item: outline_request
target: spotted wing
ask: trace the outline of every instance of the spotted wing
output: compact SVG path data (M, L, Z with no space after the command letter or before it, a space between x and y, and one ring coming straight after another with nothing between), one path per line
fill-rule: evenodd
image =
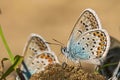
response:
M33 57L31 63L30 62L27 66L26 62L23 62L22 66L21 69L22 67L22 72L25 78L25 80L29 80L32 74L39 73L39 72L44 70L46 66L51 65L49 64L59 63L59 62L56 55L52 52L44 51L45 52L41 52L41 54L38 54ZM19 80L18 78L17 80Z
M32 66L30 66L32 61L35 59L36 55L38 55L44 52L45 51L51 52L49 51L51 51L48 44L46 44L46 41L40 36L36 34L31 34L31 35L24 49L24 50L23 54L24 53L23 57L24 55L24 60L22 66L21 65L21 69L23 72L27 72L27 74L32 74L34 73L29 73L28 67L29 68L30 67Z
M50 64L59 63L57 58L55 54L54 56L54 53L46 52L44 52L36 56L35 57L28 68L28 69L30 72L30 73L34 74L35 73L39 73L39 72L44 70L46 66Z
M38 54L39 54L44 51L50 51L49 45L45 43L45 40L40 36L36 34L31 34L30 38L27 43L26 45L23 53L24 53L24 62L26 62L27 66L30 62L31 64L32 57L33 57Z
M77 21L74 27L72 32L71 33L68 43L67 48L68 46L68 50L69 50L69 46L71 42L71 41L76 40L76 38L85 32L95 29L101 29L101 25L98 17L94 10L90 9L87 9L84 11L83 12Z
M110 44L109 36L106 31L102 29L101 30L95 29L97 30L92 30L83 34L81 35L83 36L78 36L76 37L76 41L72 40L74 41L71 41L71 45L69 46L69 50L71 54L68 54L72 56L70 58L73 60L81 60L79 59L84 60L95 59L102 58L106 57L107 52L109 48Z

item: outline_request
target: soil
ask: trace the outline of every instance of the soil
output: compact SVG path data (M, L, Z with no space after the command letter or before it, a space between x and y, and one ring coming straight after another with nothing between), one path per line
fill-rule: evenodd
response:
M82 68L80 65L72 66L74 65L69 65L65 63L61 64L63 65L57 64L53 64L49 65L44 69L46 70L39 73L33 74L31 78L29 79L32 80L105 80L105 78L101 75L97 73L91 73L87 72L83 69Z

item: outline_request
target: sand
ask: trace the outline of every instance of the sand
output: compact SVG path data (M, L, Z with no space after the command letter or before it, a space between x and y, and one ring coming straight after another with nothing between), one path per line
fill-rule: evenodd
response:
M57 64L53 64L49 65L44 69L46 70L39 73L33 74L31 78L29 79L32 80L105 80L105 77L101 76L101 75L94 72L93 73L89 73L83 70L85 69L81 68L83 67L79 65L75 66L77 65L72 66L74 65L69 65L65 63L61 64L63 65Z

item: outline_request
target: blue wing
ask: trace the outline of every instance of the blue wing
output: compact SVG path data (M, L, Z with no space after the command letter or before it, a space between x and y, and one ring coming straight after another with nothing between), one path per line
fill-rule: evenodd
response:
M70 36L69 41L73 41L70 39L72 39L76 38L76 34L78 33L79 30L79 35L80 35L87 31L95 29L101 29L102 28L100 22L100 21L97 15L94 10L90 9L85 9L78 19L72 31Z
M90 55L91 54L87 54L87 52L82 50L84 45L85 44L78 45L77 43L83 33L84 35L84 33L89 31L92 30L97 29L101 29L101 25L98 17L94 11L95 10L89 9L87 9L84 11L83 12L76 23L72 32L69 39L67 47L67 51L68 51L71 53L67 55L71 55L71 58L76 55L77 58L80 54L81 59L88 59ZM79 55L77 54L75 53L79 53Z
M85 60L97 58L105 57L109 48L110 44L109 36L106 31L102 29L101 30L95 29L97 30L93 29L95 30L90 30L90 31L83 33L85 34L80 35L78 31L78 33L76 33L76 37L72 38L71 39L68 49L69 53L68 54L69 58L76 61L77 60Z

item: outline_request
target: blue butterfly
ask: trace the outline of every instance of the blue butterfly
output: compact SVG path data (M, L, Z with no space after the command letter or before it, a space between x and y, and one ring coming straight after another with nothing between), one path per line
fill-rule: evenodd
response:
M101 62L106 56L110 46L110 39L108 34L106 30L102 29L102 26L101 25L98 17L94 10L90 9L85 9L87 10L84 10L82 14L81 14L74 27L71 34L69 39L68 42L67 47L62 47L61 50L64 55L69 59L75 62L80 62L78 61L83 60L90 63L96 64L100 64Z
M23 52L24 60L22 63L21 67L20 68L24 77L25 77L25 80L29 80L32 74L33 75L35 73L39 73L39 72L44 70L46 66L48 66L50 64L59 63L59 62L56 55L55 56L54 52L52 52L49 46L43 38L39 35L35 34L31 34L31 35L28 41L27 42L27 43ZM19 80L19 77L15 78L18 80Z

